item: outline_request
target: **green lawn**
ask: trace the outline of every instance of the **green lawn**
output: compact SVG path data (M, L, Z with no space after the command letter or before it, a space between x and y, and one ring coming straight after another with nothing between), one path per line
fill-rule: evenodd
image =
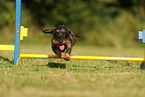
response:
M87 60L72 60L68 62L61 59L34 59L24 58L24 65L18 66L13 66L13 52L0 51L0 97L57 97L55 96L64 97L119 97L144 97L145 85L145 71L140 69L140 62L134 62L112 61ZM143 57L143 48L134 47L126 48L120 48L116 49L114 48L110 48L90 46L80 46L78 44L73 48L72 55L83 55L116 56ZM25 45L27 44L21 46L21 53L46 54L54 54L51 50L51 45L37 45L33 44Z

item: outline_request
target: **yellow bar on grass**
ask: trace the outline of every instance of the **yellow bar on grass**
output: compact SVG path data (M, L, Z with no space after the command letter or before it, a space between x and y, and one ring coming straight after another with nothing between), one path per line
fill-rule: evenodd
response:
M0 50L10 51L14 51L14 45L0 45Z
M145 58L131 57L110 57L96 56L81 56L73 55L72 54L71 59L78 59L93 60L107 60L122 61L143 61L144 59ZM20 54L20 57L31 58L58 58L58 56L54 55L39 54Z

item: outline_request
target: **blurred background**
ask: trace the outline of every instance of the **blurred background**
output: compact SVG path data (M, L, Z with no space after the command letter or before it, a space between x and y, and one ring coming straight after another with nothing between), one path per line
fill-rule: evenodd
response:
M48 43L49 39L51 39L52 35L45 35L41 32L40 28L54 28L60 25L64 24L64 25L75 33L81 36L81 38L77 40L80 44L85 45L107 46L114 47L132 46L137 45L142 43L138 39L138 31L141 30L145 29L145 22L144 24L145 16L144 12L145 8L145 1L143 0L22 0L22 14L21 25L23 25L28 28L29 28L29 36L27 39L23 39L25 43ZM15 0L1 0L0 5L0 43L3 44L12 44L14 43L15 19Z

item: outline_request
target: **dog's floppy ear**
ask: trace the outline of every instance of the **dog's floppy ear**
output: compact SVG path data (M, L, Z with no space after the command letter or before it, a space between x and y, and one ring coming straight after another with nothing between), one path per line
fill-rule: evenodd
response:
M76 34L74 34L76 38L80 38L80 36Z
M47 34L52 33L53 33L54 29L46 29L42 28L41 31Z
M80 36L74 33L70 30L68 28L69 34L70 34L75 37L78 38L80 38Z

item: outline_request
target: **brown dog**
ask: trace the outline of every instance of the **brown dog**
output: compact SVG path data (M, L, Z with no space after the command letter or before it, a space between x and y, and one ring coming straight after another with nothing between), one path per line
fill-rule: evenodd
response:
M47 34L48 33L52 33L53 36L52 41L52 49L57 56L61 58L63 58L67 61L71 60L70 59L70 56L72 48L75 44L76 42L76 37L81 38L76 34L74 34L71 30L67 29L64 25L61 25L56 28L54 29L42 29L43 32Z

